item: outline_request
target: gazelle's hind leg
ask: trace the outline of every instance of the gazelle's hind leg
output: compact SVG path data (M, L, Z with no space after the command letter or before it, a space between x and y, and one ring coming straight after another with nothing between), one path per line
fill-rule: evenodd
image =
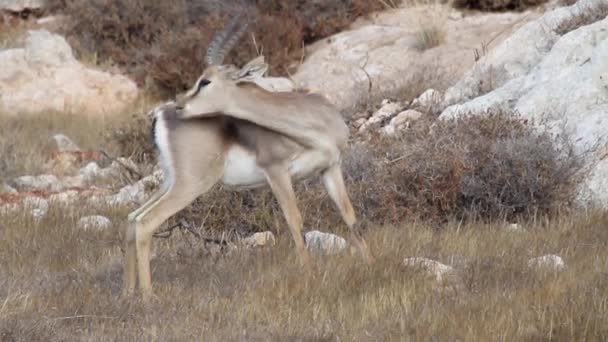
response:
M357 220L345 186L342 173L339 165L335 164L323 173L323 182L330 196L339 209L344 220L348 227L351 242L357 247L361 254L368 264L373 263L373 258L365 241L361 236L357 226Z
M297 200L293 189L291 177L286 168L275 166L264 169L267 180L280 206L287 223L296 246L297 253L301 264L307 268L310 268L310 256L308 251L305 246L301 230L303 224L301 214L297 206Z

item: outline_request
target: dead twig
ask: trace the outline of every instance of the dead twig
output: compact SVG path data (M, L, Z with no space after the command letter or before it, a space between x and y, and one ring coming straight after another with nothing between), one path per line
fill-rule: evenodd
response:
M224 239L220 239L202 236L199 232L195 230L193 226L184 219L182 219L178 222L161 231L154 233L153 236L157 238L161 238L166 239L172 236L173 232L176 228L184 229L192 234L196 237L203 240L204 242L225 245L229 244Z

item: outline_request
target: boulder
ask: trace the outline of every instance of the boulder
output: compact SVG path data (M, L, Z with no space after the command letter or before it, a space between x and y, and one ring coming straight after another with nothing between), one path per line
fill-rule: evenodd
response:
M457 20L446 20L451 10L449 6L430 6L404 7L378 13L353 24L351 29L329 37L307 47L307 58L292 77L298 87L306 88L323 94L342 111L349 119L357 108L373 100L389 96L401 97L413 87L431 78L434 83L442 84L457 79L475 63L473 51L479 49L485 42L492 41L492 45L502 41L512 29L539 15L534 12L485 14L481 16L470 16ZM436 25L438 30L445 33L445 38L439 46L424 50L419 48L422 31L426 25Z
M447 90L444 103L447 107L440 115L440 119L448 119L468 115L480 114L490 110L514 110L523 117L537 124L539 128L555 134L568 133L574 142L578 153L583 153L599 142L605 144L608 134L608 61L608 17L580 27L572 25L573 20L585 15L590 16L598 10L608 14L608 7L604 0L581 0L572 6L558 8L545 14L540 18L525 25L481 60L453 87ZM588 162L593 166L591 174L581 189L579 199L581 203L608 206L608 160L598 154L590 158ZM493 83L488 89L479 89L480 85L489 80Z
M0 111L10 115L17 115L21 113L42 113L51 111L75 113L81 115L97 115L119 113L135 100L139 91L134 82L121 75L113 75L86 67L77 61L72 54L72 50L64 38L44 30L32 30L27 33L24 47L0 51L0 89Z

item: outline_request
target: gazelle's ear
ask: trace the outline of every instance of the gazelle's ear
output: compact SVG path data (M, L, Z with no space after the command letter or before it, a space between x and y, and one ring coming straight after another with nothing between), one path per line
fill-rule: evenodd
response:
M262 77L268 69L268 64L264 60L264 56L260 55L254 59L249 62L238 71L235 75L234 79L238 82L251 82Z

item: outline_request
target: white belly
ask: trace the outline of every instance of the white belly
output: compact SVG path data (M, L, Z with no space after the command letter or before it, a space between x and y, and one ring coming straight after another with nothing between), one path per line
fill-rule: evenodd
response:
M222 182L226 185L241 188L250 188L262 186L267 184L266 178L263 169L257 165L255 155L239 146L233 146L228 152L225 161L225 167ZM328 159L321 153L317 151L306 151L295 156L289 163L288 169L291 176L295 179L299 179L307 177L328 167L329 163Z

